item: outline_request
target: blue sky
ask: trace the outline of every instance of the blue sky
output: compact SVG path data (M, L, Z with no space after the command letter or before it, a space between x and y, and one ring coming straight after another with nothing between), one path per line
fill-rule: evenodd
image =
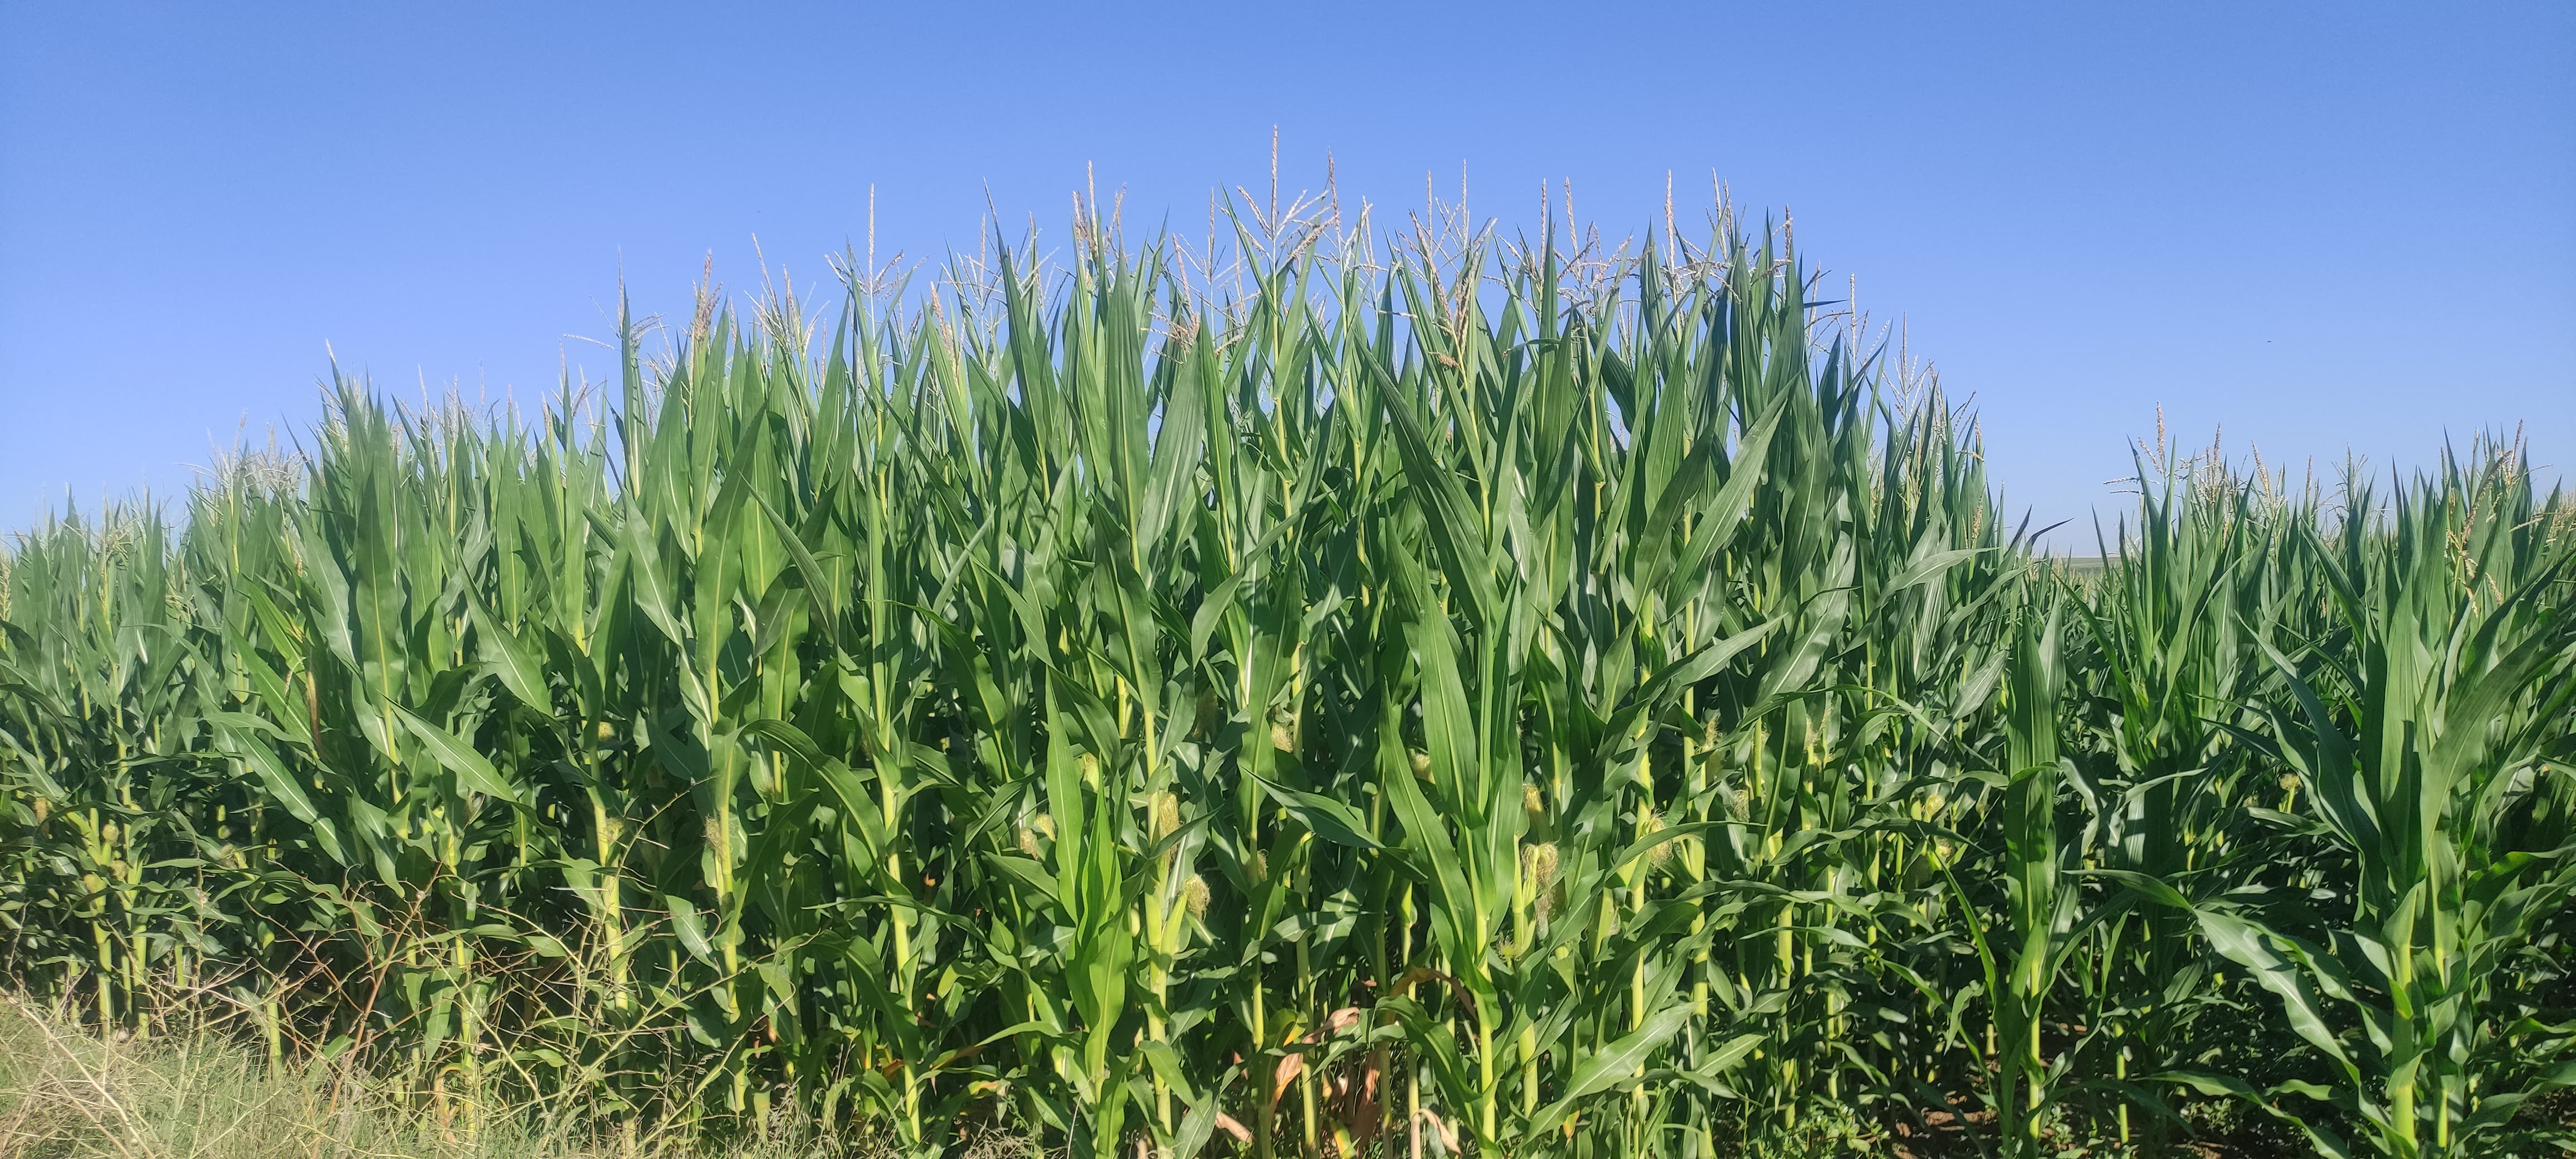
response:
M1743 205L1794 210L1802 251L1860 289L1982 414L1992 474L2016 510L2087 521L2161 406L2176 435L2296 465L2359 452L2379 466L2416 464L2475 430L2524 423L2540 462L2576 462L2576 6L2347 4L1301 5L464 5L433 17L420 4L64 5L0 0L0 528L27 526L51 503L175 489L237 433L308 424L329 349L389 390L541 393L566 363L602 375L621 270L641 310L680 312L708 253L727 286L757 287L762 264L820 283L825 253L863 238L873 185L881 251L972 247L986 200L1059 230L1087 166L1127 196L1127 219L1203 223L1211 187L1265 184L1274 125L1289 187L1320 186L1330 150L1345 196L1417 205L1427 170L1513 229L1531 221L1540 180L1572 180L1578 212L1623 232L1659 220L1668 172L1687 194L1722 176Z

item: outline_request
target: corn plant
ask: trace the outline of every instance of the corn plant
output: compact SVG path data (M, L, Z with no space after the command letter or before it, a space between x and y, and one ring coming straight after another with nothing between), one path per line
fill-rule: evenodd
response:
M13 978L124 1034L218 1013L276 1066L341 1059L456 1132L512 1115L636 1148L808 1116L912 1156L1004 1129L1076 1155L1719 1155L1951 1131L2015 1154L2089 1143L2171 1148L2218 1098L2252 1098L2335 1147L2355 1127L2399 1155L2546 1137L2529 1098L2566 1077L2569 506L2537 497L2506 446L2415 488L2386 522L2357 481L2342 500L2146 466L2139 511L2089 576L2040 559L1990 487L1974 418L1824 292L1785 231L1718 211L1697 243L1672 224L1625 245L1553 220L1515 241L1436 200L1401 233L1327 200L1229 207L1204 238L1129 237L1112 209L1081 199L1069 245L1002 236L913 281L841 254L841 301L818 310L784 287L741 309L712 286L671 322L622 314L612 380L567 381L528 410L398 402L335 374L324 419L292 444L228 460L167 516L149 502L55 518L0 549L0 952ZM2265 1010L2266 1058L2212 1011Z
M2214 949L2243 967L2280 1002L2292 1029L2334 1064L2339 1081L2329 1087L2294 1079L2261 1092L2240 1080L2190 1076L2187 1081L2261 1100L2293 1096L2330 1102L2358 1117L2363 1142L2375 1153L2406 1156L2471 1153L2532 1093L2576 1080L2564 1030L2550 1027L2497 988L2576 883L2566 822L2565 718L2576 639L2548 590L2565 582L2566 556L2547 547L2548 516L2536 512L2526 476L2446 462L2441 473L2403 490L2385 535L2356 519L2335 539L2306 537L2329 597L2328 640L2262 642L2295 702L2271 712L2271 749L2308 790L2310 824L2353 860L2354 877L2316 913L2243 893L2191 904L2160 882L2149 886L2163 902L2190 910ZM2330 1154L2349 1153L2351 1144L2308 1116L2282 1110Z

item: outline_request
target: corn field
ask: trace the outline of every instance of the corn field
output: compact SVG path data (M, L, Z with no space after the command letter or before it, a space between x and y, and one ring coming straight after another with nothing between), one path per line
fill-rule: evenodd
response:
M1718 215L1704 243L1522 240L1434 221L1382 235L1323 206L1236 214L1223 247L1129 239L1086 204L1061 253L1029 240L958 258L916 286L850 261L837 310L778 293L739 313L710 292L683 321L621 320L622 376L527 409L400 403L335 372L327 417L291 449L230 460L175 502L57 515L0 553L0 959L15 985L125 1037L214 1016L278 1065L342 1057L391 1077L458 1130L521 1115L601 1133L733 1131L791 1111L905 1155L955 1154L976 1131L1010 1130L1075 1156L1739 1155L1825 1150L2168 1154L2224 1122L2333 1156L2556 1154L2576 1073L2576 502L2538 494L2514 444L2483 442L2423 473L2305 487L2143 447L2132 512L2101 530L2098 570L2041 556L1986 478L1975 421L1835 302L1778 231Z

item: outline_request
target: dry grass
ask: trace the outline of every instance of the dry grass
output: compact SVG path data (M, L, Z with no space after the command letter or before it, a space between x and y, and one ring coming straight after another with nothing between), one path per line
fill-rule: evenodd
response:
M601 1137L534 1123L515 1113L405 1104L387 1085L351 1068L322 1062L271 1074L256 1053L210 1032L172 1032L148 1041L102 1039L63 1010L22 995L0 993L0 1159L669 1159L739 1156L749 1159L856 1159L879 1151L869 1140L825 1139L782 1117L763 1138L718 1141L663 1135ZM993 1155L1035 1155L1022 1140L986 1140Z

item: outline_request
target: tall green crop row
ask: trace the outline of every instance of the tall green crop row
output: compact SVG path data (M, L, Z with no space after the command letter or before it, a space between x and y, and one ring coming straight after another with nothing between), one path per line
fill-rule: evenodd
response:
M2567 944L2576 750L2576 515L2494 446L2404 484L2385 510L2355 475L2340 510L2211 468L2142 468L2138 519L2107 534L2098 576L2038 561L1991 494L1972 422L1840 325L1780 236L1734 231L1614 253L1429 232L1387 249L1331 216L1244 222L1225 271L1085 216L1062 266L1011 246L910 296L858 277L835 320L781 299L746 319L706 302L680 333L624 324L620 381L565 390L533 417L399 406L346 379L295 461L236 461L187 494L179 521L146 506L52 520L0 554L0 952L17 982L137 1035L220 1010L275 1058L353 1055L465 1130L501 1112L611 1132L719 1129L793 1109L924 1155L995 1123L1081 1154L1678 1154L1951 1131L2022 1156L2075 1143L2170 1148L2227 1099L2295 1124L2328 1153L2483 1154L2537 1136L2524 1100L2576 1078Z

